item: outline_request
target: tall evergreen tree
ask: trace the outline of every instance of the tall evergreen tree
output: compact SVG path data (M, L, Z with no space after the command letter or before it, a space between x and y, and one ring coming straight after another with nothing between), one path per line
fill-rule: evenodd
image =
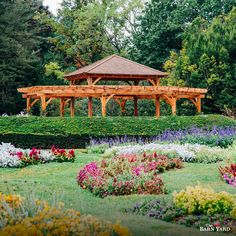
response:
M34 0L13 0L9 1L1 1L0 14L0 114L5 113L12 114L17 113L25 107L19 93L17 92L17 88L20 87L29 86L35 84L38 74L37 66L39 62L38 53L40 41L38 24L35 16L42 6L42 2Z

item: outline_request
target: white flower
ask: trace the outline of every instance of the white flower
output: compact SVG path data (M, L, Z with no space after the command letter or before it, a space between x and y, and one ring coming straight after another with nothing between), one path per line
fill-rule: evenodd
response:
M116 155L127 154L134 154L146 152L156 152L159 154L166 154L175 155L179 157L184 161L186 162L190 162L195 161L204 162L204 158L209 160L208 162L210 162L210 158L212 158L212 162L217 156L217 160L218 160L222 159L220 157L222 154L224 150L218 147L216 147L212 148L204 145L194 144L173 144L155 143L152 143L148 144L142 144L122 146L115 146L106 150L103 156L106 158L111 157Z
M27 156L29 156L31 150L29 149L23 149L17 148L11 144L9 143L4 143L0 144L0 167L20 167L24 164L23 163L19 158L17 154L17 153L21 152ZM45 163L53 160L56 158L51 151L44 150L40 150L40 154L38 156L41 162Z

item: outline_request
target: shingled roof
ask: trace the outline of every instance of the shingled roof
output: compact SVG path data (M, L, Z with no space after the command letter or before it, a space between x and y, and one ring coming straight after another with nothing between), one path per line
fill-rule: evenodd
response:
M73 72L66 75L65 76L66 79L74 78L76 77L80 77L84 75L94 75L113 76L111 75L118 76L127 76L127 77L131 76L144 77L146 76L161 77L167 76L167 73L151 68L124 58L117 55L112 55L110 56L105 58L87 66L81 68Z

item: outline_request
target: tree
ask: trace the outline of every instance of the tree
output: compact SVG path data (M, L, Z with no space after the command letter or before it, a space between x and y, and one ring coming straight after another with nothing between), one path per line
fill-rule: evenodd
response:
M64 54L65 62L68 67L78 64L80 66L96 61L115 52L123 55L127 54L125 50L130 35L135 29L136 24L135 20L135 16L139 11L143 5L141 0L115 0L109 1L105 0L101 1L97 0L86 1L64 0L62 6L64 7L59 11L57 19L49 21L55 32L55 37L51 40L55 43L57 50ZM69 69L76 69L72 67Z
M233 6L236 6L236 0L179 0L175 1L171 0L151 0L151 2L147 4L143 15L140 19L140 24L137 31L133 35L133 45L130 50L130 53L135 60L155 68L161 68L168 57L171 50L175 50L179 51L181 49L183 37L183 33L188 26L197 17L201 17L208 22L212 20L216 16L222 13L227 13L231 10Z
M205 102L205 107L208 112L221 112L226 109L234 109L236 106L236 43L236 8L233 8L229 14L216 17L210 23L206 20L202 18L196 18L186 31L184 35L183 48L179 54L172 52L171 57L165 64L165 68L170 72L170 76L168 79L168 83L174 83L180 79L184 82L186 86L208 88L208 93Z
M34 0L13 0L9 1L5 1L1 2L0 13L0 87L0 114L5 113L16 113L22 110L25 106L20 96L17 91L18 87L30 86L36 83L38 70L37 66L39 61L39 59L37 55L39 51L40 39L38 34L39 30L37 21L35 18L36 14L42 6L42 2Z

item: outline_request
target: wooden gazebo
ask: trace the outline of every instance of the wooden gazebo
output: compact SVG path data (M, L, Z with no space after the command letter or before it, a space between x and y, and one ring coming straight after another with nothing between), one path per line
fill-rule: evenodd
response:
M23 94L23 98L26 98L27 102L27 111L29 112L32 107L36 102L41 101L42 111L45 111L48 104L55 99L60 99L60 112L61 116L64 116L66 103L70 103L70 112L73 117L75 113L75 99L80 98L88 98L88 113L89 117L92 117L92 102L93 98L101 99L102 109L102 116L106 116L106 106L110 99L114 99L120 106L122 112L124 112L126 101L132 99L134 100L134 115L138 116L138 99L151 99L155 101L156 112L156 116L160 117L160 99L164 100L171 106L173 115L176 115L176 101L182 98L186 98L193 102L199 114L201 111L201 99L204 98L207 91L206 89L193 88L169 86L160 86L160 79L168 74L137 63L116 55L113 55L87 66L81 68L65 76L66 80L70 81L70 86L37 86L25 88L19 88L18 91ZM101 80L106 81L123 81L127 83L127 85L97 85ZM146 81L151 85L147 86L139 86L140 81ZM82 80L86 82L86 85L81 85Z

